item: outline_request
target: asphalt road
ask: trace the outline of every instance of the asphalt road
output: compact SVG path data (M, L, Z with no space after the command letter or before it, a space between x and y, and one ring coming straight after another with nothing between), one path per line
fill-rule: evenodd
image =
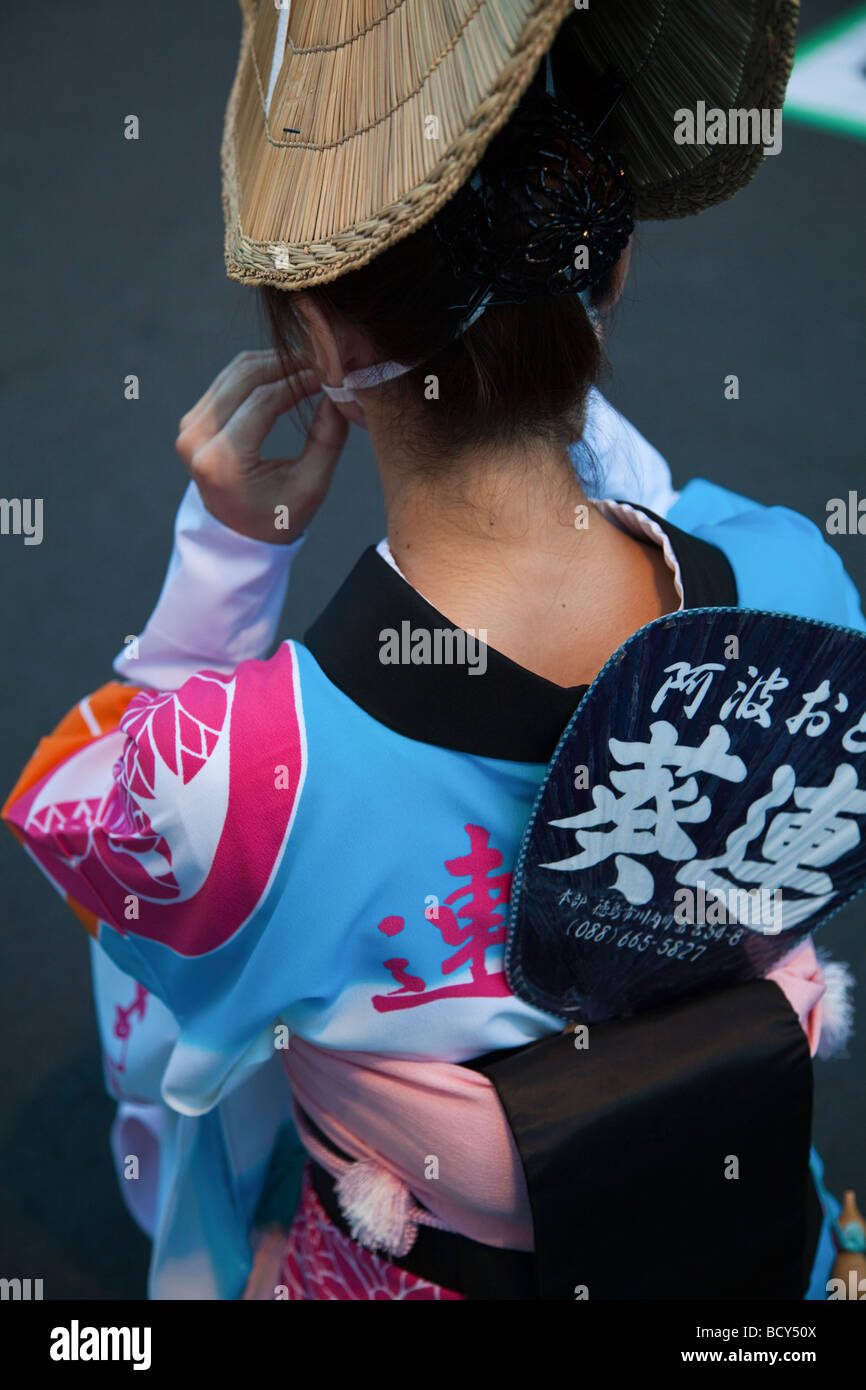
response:
M126 635L140 630L159 591L170 546L172 518L187 479L173 448L178 419L237 350L264 344L253 293L224 278L218 146L241 27L233 0L194 5L152 0L138 7L79 0L74 7L6 6L0 24L6 71L0 87L6 329L2 339L2 496L44 498L44 540L38 547L0 536L0 602L2 609L0 788L5 796L35 743L80 697L111 677L110 662ZM828 499L865 486L861 419L866 284L862 264L866 144L794 122L785 125L783 150L734 201L692 220L643 227L610 349L614 367L607 394L669 458L677 483L699 474L766 502L793 506L822 526ZM46 1298L128 1299L143 1296L148 1245L124 1212L106 1147L112 1107L103 1091L84 933L8 834L0 838L3 913L0 1029L0 1274L44 1278ZM295 568L282 631L300 636L362 551L384 533L381 499L367 438L354 432L345 460ZM818 1064L815 1133L832 1187L857 1183L866 1198L866 1028L862 1024L846 1058ZM847 910L825 930L823 944L866 979L863 906ZM866 538L831 538L861 590L866 593ZM803 34L850 7L833 0L804 0ZM740 377L740 400L726 401L721 384L730 372ZM140 116L140 141L122 139L123 117ZM140 376L141 400L124 400L123 377Z

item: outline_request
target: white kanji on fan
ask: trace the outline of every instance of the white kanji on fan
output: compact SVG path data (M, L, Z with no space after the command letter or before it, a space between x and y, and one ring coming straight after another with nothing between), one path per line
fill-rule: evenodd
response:
M690 885L703 884L708 892L727 893L732 883L717 872L725 869L734 880L779 890L794 889L797 896L782 899L781 931L788 930L826 905L836 894L831 876L821 871L860 844L861 830L852 817L866 813L866 791L859 789L856 768L846 763L838 765L829 784L825 787L797 786L794 769L786 765L775 770L771 790L751 803L744 823L728 836L723 854L704 860L695 859L682 866L676 876L678 882ZM747 847L763 833L770 808L783 806L793 798L796 810L780 812L770 819L760 849L761 859L746 859Z
M601 784L592 787L593 810L549 823L574 830L581 853L542 867L566 872L591 867L614 854L618 875L614 887L634 904L649 902L655 885L650 870L629 856L655 853L676 863L696 854L696 846L682 825L707 821L712 809L709 797L699 796L695 772L711 773L730 782L743 782L747 769L741 758L729 754L730 736L723 726L713 724L700 746L679 745L677 729L667 721L656 721L650 726L650 741L625 742L611 737L609 747L614 759L629 771L610 771L610 782L622 794L618 796ZM591 828L613 824L613 830ZM673 769L682 780L676 781Z
M774 771L771 790L749 803L744 822L728 835L723 853L709 858L695 858L696 846L682 826L708 821L712 808L709 796L698 796L697 772L711 773L727 781L742 782L747 770L741 758L728 754L730 737L722 725L712 725L701 746L680 746L676 729L664 720L652 724L650 742L608 741L611 754L627 771L611 770L610 781L620 797L600 783L592 788L593 809L549 824L574 830L581 853L541 867L562 871L583 870L613 856L618 873L614 887L633 905L650 901L656 888L651 870L631 856L655 854L680 864L675 876L677 883L703 886L708 893L725 896L734 884L744 883L796 894L783 902L781 930L788 930L826 905L837 894L831 876L822 870L858 846L862 832L853 817L866 814L866 791L859 788L856 769L848 762L838 765L828 786L797 786L795 769L785 764ZM759 858L746 858L748 847L763 834ZM768 818L769 811L793 800L795 808ZM676 782L673 770L684 780Z

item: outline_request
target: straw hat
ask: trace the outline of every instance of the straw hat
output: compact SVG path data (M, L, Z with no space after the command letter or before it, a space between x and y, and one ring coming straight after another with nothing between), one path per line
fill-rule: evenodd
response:
M614 106L604 126L604 143L618 153L633 191L638 219L681 217L722 201L752 179L765 153L761 144L677 144L674 113L684 108L780 109L793 57L798 0L587 0L586 9L564 0L241 0L243 29L238 66L226 113L222 151L226 268L231 279L292 289L329 281L368 261L430 219L467 178L532 81L548 49L558 94L580 109L590 92L596 112Z

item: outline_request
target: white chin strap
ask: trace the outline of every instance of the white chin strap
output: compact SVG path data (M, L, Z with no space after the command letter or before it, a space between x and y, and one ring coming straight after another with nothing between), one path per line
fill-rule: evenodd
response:
M384 363L375 364L349 373L344 379L340 386L335 387L322 384L322 390L331 400L342 403L354 401L359 403L355 390L375 387L410 371L418 364L389 361Z
M340 386L333 387L322 383L322 390L333 401L343 403L354 402L361 404L355 391L375 387L410 371L420 364L423 358L407 363L392 361L376 364L351 372L344 379ZM592 290L580 291L580 297L597 334L601 331L600 314L590 303ZM469 318L460 324L460 335L483 314L492 295L490 290Z

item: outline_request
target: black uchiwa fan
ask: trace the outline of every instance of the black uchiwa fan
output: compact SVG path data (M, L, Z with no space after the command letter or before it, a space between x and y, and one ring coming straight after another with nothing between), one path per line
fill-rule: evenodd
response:
M703 989L760 977L866 886L866 635L830 623L738 608L711 608L670 614L642 628L615 652L589 688L559 741L524 834L512 891L505 965L511 987L520 998L563 1019L589 1023L630 1015Z

